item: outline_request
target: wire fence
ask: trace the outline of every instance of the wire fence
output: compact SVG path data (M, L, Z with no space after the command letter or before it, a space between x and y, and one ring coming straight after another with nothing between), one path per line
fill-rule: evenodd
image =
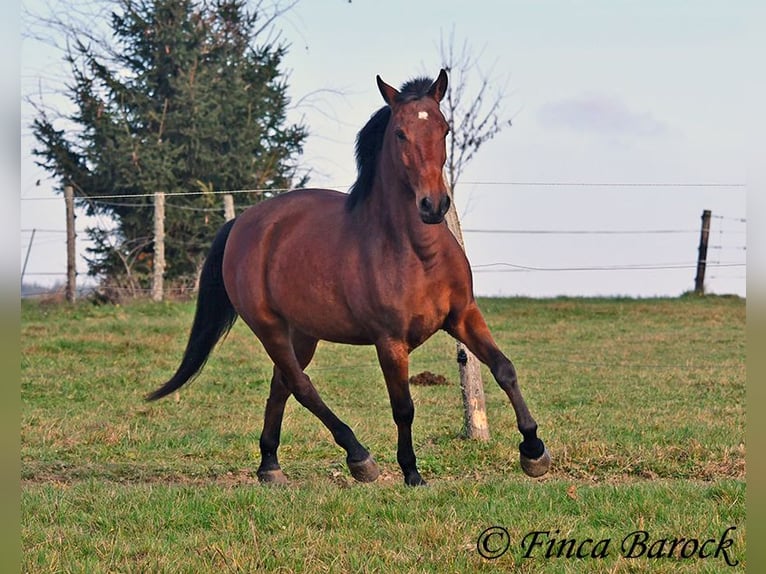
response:
M561 239L561 244L565 246L575 237L632 238L670 236L689 236L691 240L700 233L700 229L685 225L677 228L597 228L593 229L553 228L487 228L467 227L462 230L465 235L530 236L547 236ZM529 265L511 261L504 261L472 265L473 273L551 273L574 272L619 272L689 270L696 268L697 264L691 251L689 260L672 262L619 263L576 265ZM707 258L707 268L713 270L746 269L746 262L742 256L746 253L746 217L713 214L708 248L717 256ZM745 188L743 183L704 183L564 182L486 182L464 182L472 185L595 188ZM222 207L201 207L182 205L172 202L175 197L208 195L257 194L267 197L288 190L276 189L243 189L220 191L195 191L167 194L166 208L208 213L222 213ZM66 230L50 228L22 228L22 253L28 261L35 248L59 243L65 250ZM154 194L142 194L119 194L77 199L106 207L112 206L146 208L151 205L129 201L152 198ZM66 277L66 270L24 271L22 279L40 277ZM30 196L20 198L24 202L61 201L59 196ZM189 292L187 287L166 288L169 294ZM77 269L77 276L87 276L87 269ZM744 279L744 274L735 276L725 275L727 279ZM86 228L77 228L77 235L86 235ZM724 277L713 272L708 278L715 279ZM149 288L137 290L149 292Z

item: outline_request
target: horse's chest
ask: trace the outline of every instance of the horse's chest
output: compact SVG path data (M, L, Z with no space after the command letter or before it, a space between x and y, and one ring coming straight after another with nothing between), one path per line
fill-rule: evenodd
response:
M411 293L411 297L404 306L405 312L402 316L405 337L410 347L415 348L424 342L443 326L450 310L449 302L450 298L447 290L438 286L425 286L415 297L415 293Z
M407 326L405 338L410 348L414 349L422 344L443 326L444 318L438 314L432 313L430 314L416 314L411 317Z

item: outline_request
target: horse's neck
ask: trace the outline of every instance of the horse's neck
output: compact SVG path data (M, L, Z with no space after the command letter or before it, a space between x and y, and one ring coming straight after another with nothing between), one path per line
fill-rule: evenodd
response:
M443 240L442 234L446 229L445 224L427 225L421 221L415 202L414 197L410 198L408 192L400 187L397 181L388 181L383 177L378 180L367 202L361 207L365 210L366 234L377 239L375 243L386 256L395 255L402 257L415 256L428 266L438 259Z

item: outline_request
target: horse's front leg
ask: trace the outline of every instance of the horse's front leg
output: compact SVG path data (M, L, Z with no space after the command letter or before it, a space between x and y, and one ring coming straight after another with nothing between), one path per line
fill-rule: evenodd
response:
M376 345L379 360L384 376L390 399L394 421L398 431L397 459L404 475L405 484L412 486L426 485L418 470L412 442L412 434L411 429L414 418L414 406L409 389L408 370L409 357L407 347L402 343L387 341Z
M472 303L461 312L452 316L445 328L454 337L466 345L477 358L489 367L495 379L508 396L515 412L518 427L524 440L519 444L521 466L526 474L533 477L543 476L549 469L551 461L550 456L542 440L537 437L537 424L530 412L522 396L513 364L500 350L495 343L483 317L476 304Z

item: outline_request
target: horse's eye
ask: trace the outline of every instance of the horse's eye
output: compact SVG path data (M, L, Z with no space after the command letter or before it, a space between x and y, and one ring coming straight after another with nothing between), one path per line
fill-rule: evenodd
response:
M407 137L403 130L399 129L395 130L395 135L399 141L407 141Z

